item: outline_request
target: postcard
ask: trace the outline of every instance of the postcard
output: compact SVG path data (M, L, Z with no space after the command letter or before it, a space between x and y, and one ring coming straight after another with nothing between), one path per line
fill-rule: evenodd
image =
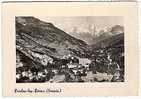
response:
M137 34L138 30L137 19L137 2L7 2L2 4L2 31L3 53L3 96L127 96L138 95L138 51Z

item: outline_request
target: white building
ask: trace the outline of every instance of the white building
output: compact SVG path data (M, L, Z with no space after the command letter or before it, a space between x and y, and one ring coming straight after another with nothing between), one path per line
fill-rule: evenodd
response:
M79 65L80 63L83 67L84 66L88 67L89 65L89 63L90 65L92 61L87 58L79 58Z

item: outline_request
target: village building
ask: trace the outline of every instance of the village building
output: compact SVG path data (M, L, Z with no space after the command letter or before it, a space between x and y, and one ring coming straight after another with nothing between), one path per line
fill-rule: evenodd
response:
M86 58L79 58L79 64L81 64L83 66L88 67L89 65L89 63L90 65L92 61L90 59Z
M43 53L38 52L34 52L32 51L30 52L33 57L35 57L41 61L42 65L47 66L48 61L49 62L52 63L53 61L53 59Z

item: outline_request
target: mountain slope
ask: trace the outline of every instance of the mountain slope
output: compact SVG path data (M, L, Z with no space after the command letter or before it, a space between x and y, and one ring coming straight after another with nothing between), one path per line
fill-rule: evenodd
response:
M91 45L91 48L94 49L104 48L111 47L123 46L124 44L124 34L122 33L120 34L114 35L107 38L101 40L95 44Z
M35 61L41 64L45 64L41 61L43 61L45 57L46 60L50 60L50 58L62 58L64 55L73 54L79 57L81 57L82 53L83 55L87 49L87 45L84 41L77 39L73 37L56 27L51 23L44 22L36 18L32 17L16 17L16 50L25 55L21 55L27 57L34 61Z
M88 45L93 44L94 39L93 35L87 32L76 33L74 32L72 33L71 34L71 35L86 42Z
M31 49L36 46L40 46L39 50L42 47L43 50L53 51L53 54L56 50L56 54L60 55L64 55L66 50L66 55L67 53L68 55L67 51L70 49L73 49L77 51L83 52L84 51L87 44L81 40L77 39L73 37L61 30L54 26L53 24L49 23L43 22L33 17L17 17L16 20L16 32L18 45L19 43L23 43L19 41L22 40L24 41L24 44L21 44L25 46L24 47L32 48Z

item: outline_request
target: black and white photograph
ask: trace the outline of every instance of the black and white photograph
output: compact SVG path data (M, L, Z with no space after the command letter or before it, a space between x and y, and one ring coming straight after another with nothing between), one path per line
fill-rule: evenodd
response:
M125 77L124 79L125 74L124 53L124 20L122 16L51 16L20 16L15 16L15 29L16 39L15 43L16 47L15 52L16 50L16 76L15 74L16 83L84 83L105 82L125 82Z

